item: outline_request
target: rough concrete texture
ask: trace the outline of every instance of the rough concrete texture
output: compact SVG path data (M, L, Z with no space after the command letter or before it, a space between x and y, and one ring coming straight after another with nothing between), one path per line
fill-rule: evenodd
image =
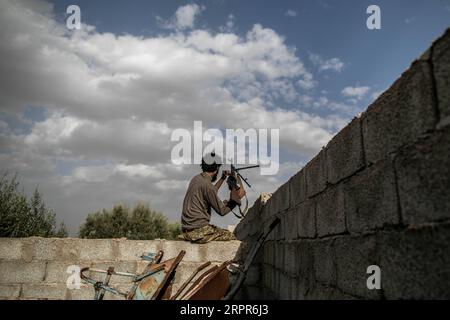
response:
M236 227L243 247L250 248L255 238L244 230L261 230L273 216L280 216L281 222L268 238L262 250L262 259L254 263L252 271L254 279L259 277L260 281L242 289L239 298L260 299L450 299L450 160L450 30L443 35L383 94L359 117L355 118L340 132L303 168L276 192L274 200L265 205L260 204ZM380 268L381 289L368 289L367 282L373 274L368 267L376 265Z
M164 251L163 261L175 257L182 250L186 250L186 255L176 272L172 292L175 292L197 267L207 261L212 261L213 265L234 259L240 245L240 241L220 242L214 242L199 245L181 241L156 240L152 241L140 241L121 239L103 239L99 240L77 239L65 239L32 237L21 239L0 238L0 299L51 299L88 300L93 299L94 290L92 286L82 284L80 289L68 289L66 283L70 275L67 271L69 266L87 267L104 270L113 265L116 271L135 273L141 273L148 262L140 260L141 254L151 252ZM123 292L128 291L131 287L129 278L117 276L113 276L111 280L112 285ZM123 297L105 293L105 299L121 300ZM98 280L104 280L104 275L93 273L89 275ZM254 283L258 281L253 278Z

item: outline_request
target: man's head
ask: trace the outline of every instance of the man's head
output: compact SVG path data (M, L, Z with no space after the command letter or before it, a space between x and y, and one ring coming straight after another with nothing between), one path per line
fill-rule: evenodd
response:
M202 162L201 167L202 171L208 173L211 177L212 182L215 182L217 179L219 169L221 165L221 160L219 156L215 155L214 151L213 153L207 154L202 158Z

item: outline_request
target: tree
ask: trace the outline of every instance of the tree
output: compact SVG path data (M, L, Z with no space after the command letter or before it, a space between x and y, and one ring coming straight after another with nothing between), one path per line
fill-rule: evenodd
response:
M112 210L104 210L89 214L84 224L81 225L79 235L83 238L119 238L123 237L134 240L150 240L158 238L171 239L175 239L181 232L181 228L179 223L169 223L166 217L162 214L151 210L148 205L139 203L130 211L128 207L121 205L114 206Z
M10 180L5 173L0 180L0 237L27 237L31 236L52 237L56 236L63 237L67 237L67 231L63 222L57 231L55 227L56 222L55 215L52 210L47 207L38 189L36 188L31 198L28 200L23 190L19 190L19 183L15 174Z

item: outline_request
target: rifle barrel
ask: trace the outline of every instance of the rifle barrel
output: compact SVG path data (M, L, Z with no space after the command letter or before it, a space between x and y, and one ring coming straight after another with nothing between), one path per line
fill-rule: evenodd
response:
M255 165L251 166L238 168L233 169L238 172L238 171L243 170L249 169L256 168L260 167L260 165Z

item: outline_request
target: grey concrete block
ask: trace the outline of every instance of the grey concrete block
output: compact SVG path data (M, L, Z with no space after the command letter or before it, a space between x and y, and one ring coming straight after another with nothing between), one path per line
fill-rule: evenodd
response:
M381 232L377 238L380 257L381 279L381 284L387 299L450 299L450 223L425 226L400 232Z
M78 261L48 261L47 264L46 272L44 280L46 284L65 284L67 279L73 273L67 273L68 267L73 266L78 266L80 269L84 267L89 267L91 263Z
M300 171L289 180L288 185L289 183L290 202L290 206L291 208L295 206L304 201L305 201L306 197L306 186L305 171L304 169Z
M93 300L95 292L93 286L85 284L81 284L80 289L67 289L66 295L66 299L69 300Z
M297 218L297 230L299 238L312 238L316 237L316 206L315 201L311 199L301 204L296 208L297 212L296 216Z
M0 260L19 260L23 258L22 255L23 240L22 239L14 238L0 238Z
M396 151L401 147L417 141L419 137L428 131L434 130L437 121L434 103L434 94L433 90L430 66L426 61L416 61L390 88L378 98L374 104L369 107L362 117L364 146L366 162L372 163L385 158L391 153Z
M287 213L283 215L282 222L284 223L285 235L285 239L288 240L295 240L297 237L298 232L297 231L297 216L298 210L293 209L293 210L288 211Z
M81 258L81 252L85 247L89 246L91 240L87 239L64 238L66 239L59 239L59 250L58 254L55 258L56 260L65 261L79 261Z
M320 240L314 241L312 246L313 250L314 270L315 279L325 285L336 285L336 275L335 256L333 248L334 239L328 239L326 240Z
M286 184L281 185L271 197L267 202L266 206L267 208L270 212L268 217L266 218L269 218L274 215L284 211L288 209L290 205L289 201L289 183L284 183Z
M65 300L66 298L67 289L65 284L24 284L22 288L22 298L26 299L41 300Z
M13 261L0 261L0 283L3 284L35 283L39 283L43 281L45 276L46 268L46 263L42 261L25 263L25 262L18 260Z
M434 43L432 51L433 51L432 58L434 70L434 78L435 78L440 118L440 122L443 124L450 124L450 50L450 29L447 29L446 33Z
M145 241L137 240L116 240L118 245L118 249L117 260L122 261L132 261L139 260L142 254L148 254L149 252L156 253L162 248L161 241L159 240L149 240Z
M326 148L326 160L327 178L329 182L334 184L358 171L360 169L365 166L364 153L362 141L361 122L359 118L354 118L351 122L334 137L328 144Z
M295 242L288 241L284 243L284 266L283 271L287 274L292 277L295 277L298 273L298 262L297 257L298 259L297 250L297 243Z
M306 193L307 197L311 197L318 193L322 191L326 188L327 181L326 162L325 158L326 156L324 149L319 154L314 157L305 167L303 170L305 171L306 189Z
M261 269L260 265L251 265L249 269L245 281L245 285L248 286L256 286L260 285L262 278Z
M0 299L15 299L19 298L21 290L21 285L8 285L0 284Z
M316 211L317 231L318 237L342 233L346 231L344 205L344 196L342 183L329 188L323 193L314 198L316 202Z
M274 236L274 240L278 240L278 241L286 239L286 222L285 224L286 217L286 213L282 214L280 214L278 215L280 219L280 223L278 223L276 227L272 230L272 232Z
M56 238L29 237L23 240L24 242L25 251L32 254L32 258L35 262L35 260L55 260L60 259L60 254L62 250L62 243L60 239Z
M114 252L114 242L109 239L88 239L79 241L80 249L80 260L91 261L97 260L98 261L110 261L116 259L116 252Z
M449 193L450 187L450 127L447 127L442 130L436 132L433 136L418 143L402 151L395 163L398 180L398 186L400 202L404 222L407 224L413 224L432 221L436 221L450 218L450 197Z
M194 244L184 241L162 241L162 246L164 253L163 260L174 258L179 254L181 250L187 251L182 261L189 262L196 262L215 261L222 262L234 259L241 244L241 241L213 241L206 244Z
M363 233L380 228L386 225L394 225L400 223L400 214L398 211L398 203L393 165L390 160L383 160L367 168L363 171L353 176L344 183L344 197L346 221L349 233Z
M367 288L367 280L370 274L367 274L367 268L372 265L380 265L376 249L376 237L372 236L351 237L347 236L338 237L334 243L334 247L336 260L337 282L337 287L342 291L355 296L364 297L370 299L379 299L383 296L381 290Z
M297 274L300 278L304 279L303 283L307 286L310 286L314 281L315 276L314 261L314 247L315 241L300 240L296 242L297 270Z
M280 271L284 270L284 253L285 255L284 246L284 242L280 241L277 241L275 244L275 268L279 270Z

